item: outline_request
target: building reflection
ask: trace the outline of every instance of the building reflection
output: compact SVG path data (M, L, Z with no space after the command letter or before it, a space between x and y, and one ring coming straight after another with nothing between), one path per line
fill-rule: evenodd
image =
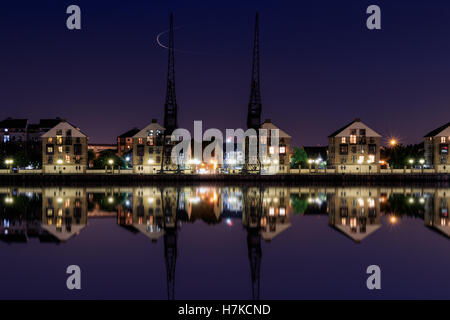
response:
M328 198L329 220L330 225L354 241L358 243L376 231L381 227L380 216L379 190L375 188L336 188L333 193L329 194Z
M52 235L60 241L65 242L74 236L79 234L81 230L87 226L87 203L86 190L83 188L44 188L42 195L42 228Z
M442 234L450 238L450 228L449 213L450 193L450 189L436 189L434 192L434 197L426 197L427 201L423 201L426 203L425 218L425 225Z
M192 187L178 186L71 188L50 187L46 188L0 188L0 241L10 244L28 242L35 238L41 242L64 243L83 233L90 219L108 217L116 219L118 225L133 233L142 234L153 243L163 243L168 299L175 299L175 279L178 253L178 236L185 225L199 222L209 225L223 225L227 227L241 227L245 232L242 241L246 242L251 284L252 299L260 299L261 273L264 247L275 241L282 241L294 224L311 223L311 218L317 218L318 223L329 224L334 232L338 232L354 242L372 241L375 237L368 237L384 227L397 224L401 226L402 219L409 217L422 219L426 226L442 235L450 238L450 224L448 212L450 189L439 188L375 187L271 187L245 186L212 186Z

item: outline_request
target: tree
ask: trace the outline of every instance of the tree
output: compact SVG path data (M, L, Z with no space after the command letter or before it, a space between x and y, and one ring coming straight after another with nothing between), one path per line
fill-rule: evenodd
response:
M110 160L113 160L114 166L115 167L119 166L122 169L126 168L126 164L124 160L116 155L113 150L105 150L101 152L100 153L97 158L94 159L93 162L94 169L103 169L108 166L112 166L109 163Z
M388 162L390 167L396 169L401 169L405 166L409 166L409 160L413 159L416 164L424 157L424 153L423 144L408 145L406 146L400 144L395 146L386 148L382 157L382 158L386 158Z
M304 168L307 166L307 158L308 158L307 154L303 148L294 147L293 149L293 153L291 158L291 162L290 164L292 169L295 169L300 167L300 166Z

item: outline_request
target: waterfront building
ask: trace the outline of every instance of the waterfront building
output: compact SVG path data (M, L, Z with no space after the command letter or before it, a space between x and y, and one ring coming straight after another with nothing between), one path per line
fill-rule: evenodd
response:
M448 123L432 131L425 135L424 140L424 145L425 153L424 151L425 163L425 167L433 167L438 172L450 172L450 159L449 154L450 132L450 121Z
M140 129L136 128L131 129L117 137L117 152L119 157L127 153L132 151L133 147L133 136L139 133Z
M151 123L137 133L132 137L133 145L133 153L132 157L133 163L133 172L140 174L157 174L161 169L163 145L164 128L158 123L156 119L153 119Z
M329 145L328 146L328 168L334 168L337 172L346 173L375 173L379 172L380 151L380 143L381 137L380 135L358 119L357 119L328 136Z
M267 145L266 157L262 157L261 162L261 172L270 174L281 173L288 173L290 169L290 162L291 148L290 146L291 136L272 123L270 119L266 119L260 128L267 130L267 137L260 136L260 145ZM272 144L272 130L278 130L279 137L278 146ZM278 155L278 159L272 160L271 158L276 154Z
M29 124L27 130L27 141L34 142L40 142L41 140L42 135L49 131L51 129L64 120L58 117L57 118L51 119L40 119L39 123L35 124Z
M29 123L28 119L16 119L8 118L0 122L0 143L23 143L27 141L27 131Z
M88 161L88 137L77 128L65 121L62 121L43 135L42 136L42 167L43 173L66 174L85 173Z

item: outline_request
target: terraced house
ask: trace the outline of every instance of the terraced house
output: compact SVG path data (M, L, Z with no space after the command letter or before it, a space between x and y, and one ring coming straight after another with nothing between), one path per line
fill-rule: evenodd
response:
M380 144L381 136L365 124L358 119L355 120L328 136L329 143L328 148L328 167L336 170L336 172L347 173L375 173L379 172L380 151Z
M449 154L450 132L450 121L442 126L432 131L425 135L424 140L425 158L425 162L426 166L434 168L438 172L450 172L450 159Z
M43 173L52 174L73 174L86 173L86 171L88 160L88 137L77 128L67 122L63 121L44 134L42 137L42 153L43 157L42 166Z

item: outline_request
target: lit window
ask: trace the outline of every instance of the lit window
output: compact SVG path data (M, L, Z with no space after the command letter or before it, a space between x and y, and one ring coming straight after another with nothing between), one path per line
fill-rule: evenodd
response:
M280 148L280 154L285 154L286 152L286 147L282 146Z
M350 143L352 144L356 144L356 135L351 135L350 138Z
M274 154L275 152L275 148L273 147L269 147L269 152L270 154Z
M139 144L143 144L143 139L141 138L139 138L138 141Z
M341 143L346 143L346 137L342 137L341 139Z
M273 207L272 206L269 210L269 214L270 216L274 216L275 211Z
M63 147L61 146L58 147L58 152L61 153L63 152Z
M441 137L441 143L445 143L446 141L446 137Z
M66 155L65 158L66 163L70 163L70 155Z
M285 214L285 208L280 208L279 210L280 216L284 216Z

